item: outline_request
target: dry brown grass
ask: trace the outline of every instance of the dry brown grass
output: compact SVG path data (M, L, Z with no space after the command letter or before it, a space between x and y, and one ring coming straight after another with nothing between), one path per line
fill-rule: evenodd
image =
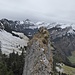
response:
M33 36L33 37L28 44L29 46L32 45L33 41L38 41L39 43L41 48L44 48L45 52L47 49L48 41L49 33L47 29L43 27L41 27L38 31L38 33Z

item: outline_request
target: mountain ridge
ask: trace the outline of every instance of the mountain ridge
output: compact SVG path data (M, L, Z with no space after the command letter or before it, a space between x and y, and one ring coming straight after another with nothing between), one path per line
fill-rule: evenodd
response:
M57 52L58 51L61 55L61 57L66 56L64 57L68 58L68 56L72 56L72 52L75 50L73 50L75 47L74 48L75 43L72 41L75 41L74 37L75 39L75 32L74 28L75 28L74 24L70 24L58 23L55 22L51 23L40 22L36 23L32 22L28 19L27 19L24 21L19 22L21 21L14 21L5 19L1 19L3 20L0 20L0 25L1 23L4 27L4 31L5 30L11 33L12 34L13 34L12 31L19 32L23 33L31 39L35 34L36 36L36 34L38 30L38 28L40 28L42 26L46 27L49 31L50 35L51 42L53 42L53 44L55 47L56 48L57 48L56 54ZM64 63L65 62L67 61L63 59Z

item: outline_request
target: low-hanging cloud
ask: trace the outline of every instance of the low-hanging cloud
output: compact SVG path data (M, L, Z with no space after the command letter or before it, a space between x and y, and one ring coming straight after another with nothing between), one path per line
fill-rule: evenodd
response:
M36 21L40 20L43 21L41 20L48 21L58 21L62 22L60 21L65 22L74 22L75 24L74 20L75 22L75 17L74 12L75 14L75 7L74 9L75 5L75 0L0 0L0 19L2 18L6 18L16 20L23 20L27 18L31 19L32 20L38 20Z

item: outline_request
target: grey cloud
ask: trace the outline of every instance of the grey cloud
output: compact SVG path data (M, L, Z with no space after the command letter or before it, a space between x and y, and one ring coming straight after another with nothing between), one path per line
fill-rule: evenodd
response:
M49 20L53 21L57 21L62 22L60 21L65 22L74 22L75 24L74 20L75 22L75 17L74 12L75 14L75 7L74 9L75 5L75 0L0 0L0 19L3 18L7 18L11 19L15 20L13 19L23 20L27 18L28 18L32 20L35 20L39 21L37 20L41 21L39 20L43 21L41 20L47 21L51 21Z

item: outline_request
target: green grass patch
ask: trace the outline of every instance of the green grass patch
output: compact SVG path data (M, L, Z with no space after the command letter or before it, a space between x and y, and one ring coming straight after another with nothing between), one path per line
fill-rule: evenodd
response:
M68 58L71 63L75 64L75 51L73 51L72 54L73 55L68 57Z
M69 75L75 75L75 68L74 68L64 65L62 68L64 69L64 73L68 74Z

